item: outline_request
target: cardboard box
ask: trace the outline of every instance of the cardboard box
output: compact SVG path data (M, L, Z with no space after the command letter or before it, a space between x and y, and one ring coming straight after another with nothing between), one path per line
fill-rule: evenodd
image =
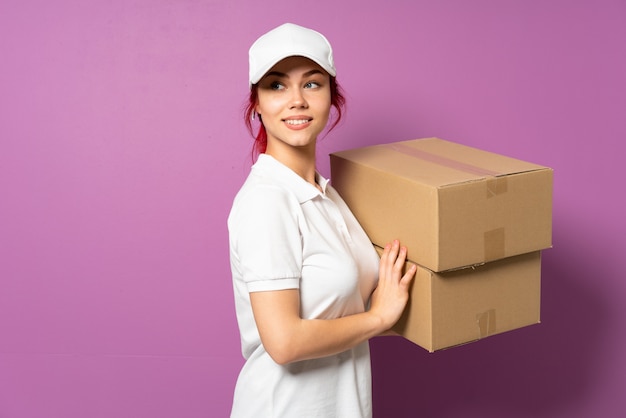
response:
M552 169L436 138L428 138L353 149L331 154L331 183L346 202L374 244L382 247L393 239L398 239L409 249L409 257L417 263L437 272L483 263L512 256L549 248L552 242Z
M409 340L431 352L479 340L494 335L540 322L540 299L541 253L537 251L468 268L438 273L419 266L411 289L410 300L402 316L393 330ZM382 250L378 247L379 255Z

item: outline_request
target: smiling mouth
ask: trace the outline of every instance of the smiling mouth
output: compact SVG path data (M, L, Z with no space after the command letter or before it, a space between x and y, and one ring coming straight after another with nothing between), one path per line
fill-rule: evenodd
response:
M294 126L301 125L305 124L311 121L313 119L287 119L283 121L286 123L286 124Z

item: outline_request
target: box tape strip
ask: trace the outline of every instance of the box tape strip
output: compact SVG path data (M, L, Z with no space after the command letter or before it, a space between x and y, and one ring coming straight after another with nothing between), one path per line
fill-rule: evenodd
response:
M502 176L498 177L492 177L487 180L487 199L507 192L508 186L507 176Z
M479 330L479 338L483 338L492 335L496 332L496 313L495 309L491 309L484 312L480 313L476 315L476 319Z
M401 143L384 144L384 146L402 154L408 155L419 159L467 173L482 176L488 177L486 184L487 190L487 198L506 192L508 186L506 176L502 176L501 173L458 161L445 157L417 149Z
M500 259L505 257L505 228L502 227L487 231L484 234L484 256L486 262Z
M489 170L458 161L445 157L417 149L401 143L392 143L390 144L386 144L386 146L400 153L412 156L426 161L472 174L495 177L503 173L501 173Z

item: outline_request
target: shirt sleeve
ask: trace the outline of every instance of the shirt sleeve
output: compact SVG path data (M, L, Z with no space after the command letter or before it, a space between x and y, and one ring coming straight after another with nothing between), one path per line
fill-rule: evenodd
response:
M301 208L296 198L289 192L276 186L258 185L240 197L231 220L231 245L239 263L242 279L246 283L249 292L278 290L299 288L302 267L303 251L299 222L301 218Z

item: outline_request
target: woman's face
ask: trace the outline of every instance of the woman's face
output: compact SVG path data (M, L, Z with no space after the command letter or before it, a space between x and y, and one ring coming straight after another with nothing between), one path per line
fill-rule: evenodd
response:
M330 76L318 65L305 57L289 57L276 64L258 83L258 99L256 110L261 116L267 133L268 143L267 151L270 155L273 151L286 147L315 147L317 136L325 127L328 121L331 107Z

